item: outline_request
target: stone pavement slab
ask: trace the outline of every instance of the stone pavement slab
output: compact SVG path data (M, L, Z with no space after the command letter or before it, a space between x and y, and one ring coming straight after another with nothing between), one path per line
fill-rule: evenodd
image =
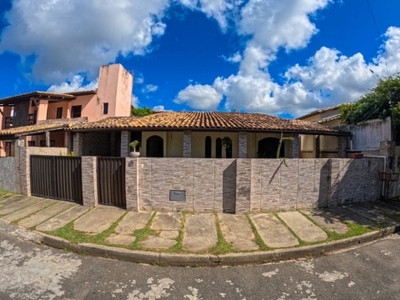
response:
M268 247L275 248L284 248L296 246L300 243L293 235L286 226L285 226L271 213L266 213L262 214L251 215L250 217L257 231L261 238Z
M216 224L214 215L210 214L199 214L197 215L188 215L186 221L185 231L183 239L183 248L186 250L195 252L202 251L206 250L214 246L218 242Z
M332 211L318 210L303 210L302 212L306 214L308 216L315 222L319 225L324 227L328 230L332 232L335 232L339 234L345 234L348 230L348 228L346 224L342 223L339 219Z
M337 218L343 222L345 222L357 224L367 227L371 227L375 226L375 223L368 219L358 214L354 213L349 210L345 209L341 207L335 207L329 209L331 212L337 216Z
M2 217L2 219L6 221L11 222L21 219L34 213L44 209L45 208L51 205L53 205L57 202L55 200L45 199L44 200L21 209Z
M360 203L356 203L358 204L354 204L347 206L343 207L349 210L373 221L376 222L386 223L387 224L394 225L397 223L391 219L388 218L382 213L377 209L372 207L369 207Z
M300 213L296 211L289 212L281 212L277 214L293 231L301 239L305 242L316 242L326 240L328 237L326 233L320 228L313 223Z
M74 203L61 201L57 201L59 202L47 208L30 216L27 218L21 220L17 223L20 225L28 228L33 227L37 225L66 210L71 208L77 204Z
M219 213L218 217L222 233L226 241L232 244L233 248L241 251L245 251L258 250L259 246L253 241L255 237L249 222L245 216L241 215L223 214Z
M178 242L175 240L173 240L160 237L150 236L147 240L143 241L140 243L142 247L152 249L167 249L175 245Z
M170 239L176 239L179 235L179 231L161 231L159 236L163 238Z
M122 209L111 207L96 207L91 211L78 219L74 223L74 230L81 231L93 235L100 233L107 229L121 217L126 211Z
M120 245L128 245L132 244L135 241L136 237L127 235L126 235L113 234L106 238L106 241L111 244Z
M0 208L0 215L3 215L11 213L28 206L38 202L43 201L43 198L30 197L12 204L4 207Z
M12 195L11 197L3 198L0 201L0 207L4 207L10 205L14 203L16 203L25 199L27 199L27 196L19 195Z
M130 235L136 231L136 230L143 229L146 225L152 214L152 212L129 212L118 224L118 225L115 230L115 232L121 235Z
M178 231L181 229L181 225L182 213L178 212L158 212L155 217L151 225L151 229L156 230L168 231L169 230Z
M78 205L60 214L41 224L36 227L36 230L43 231L48 231L48 232L56 230L64 226L88 211L89 211L90 207Z

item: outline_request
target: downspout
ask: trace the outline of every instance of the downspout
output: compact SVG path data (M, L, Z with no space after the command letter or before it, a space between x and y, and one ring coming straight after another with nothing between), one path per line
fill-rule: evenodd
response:
M374 155L364 155L364 157L369 158L367 157L374 158L383 158L384 160L384 171L382 172L386 173L387 159L387 157L386 156ZM382 197L386 196L385 195L385 181L382 181Z

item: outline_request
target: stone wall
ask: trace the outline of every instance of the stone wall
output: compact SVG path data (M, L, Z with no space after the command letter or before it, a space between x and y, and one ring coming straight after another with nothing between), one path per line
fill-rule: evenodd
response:
M16 187L15 158L13 157L7 157L3 158L0 158L0 190L12 192L18 192Z
M335 158L329 159L286 159L285 161L276 159L251 159L247 158L231 159L171 158L133 158L127 157L125 182L127 205L126 209L144 211L149 210L203 212L223 212L241 214L253 212L301 209L305 208L335 206L352 202L375 200L380 199L382 185L378 174L384 170L384 160L380 158L346 159ZM29 154L59 155L60 148L16 147L18 153L15 158L15 173L9 170L8 174L19 174L15 179L16 190L30 196L30 177ZM97 188L96 157L84 157L82 161L82 173L85 205L97 205ZM185 191L186 201L170 201L170 190ZM0 160L0 168L7 165ZM0 186L6 182L1 178ZM12 169L12 162L6 167Z

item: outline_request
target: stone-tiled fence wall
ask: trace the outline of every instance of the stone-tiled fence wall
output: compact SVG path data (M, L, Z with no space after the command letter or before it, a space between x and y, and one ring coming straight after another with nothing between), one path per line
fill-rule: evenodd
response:
M179 210L203 212L208 211L245 213L252 212L298 209L302 208L331 206L351 202L376 200L381 197L382 184L379 180L378 173L384 170L384 159L376 158L352 159L286 159L287 167L281 160L271 159L217 159L163 158L126 158L126 173L127 205L129 209L138 210L161 210L174 211ZM186 190L186 202L169 201L169 190Z
M279 159L250 159L246 158L230 159L170 158L126 158L126 174L125 178L127 209L134 210L189 211L200 212L233 212L239 214L252 212L297 209L318 206L335 206L342 203L361 201L376 200L380 198L382 185L377 174L385 169L383 158L368 158L359 159L286 159L287 166ZM58 155L66 148L56 148L16 147L15 172L16 191L30 195L30 175L29 154ZM96 157L82 157L82 176L84 191L84 204L97 205ZM184 190L186 194L186 201L169 201L170 190Z
M16 181L15 162L15 158L13 157L7 157L3 158L0 158L0 190L2 190L12 192L17 192Z

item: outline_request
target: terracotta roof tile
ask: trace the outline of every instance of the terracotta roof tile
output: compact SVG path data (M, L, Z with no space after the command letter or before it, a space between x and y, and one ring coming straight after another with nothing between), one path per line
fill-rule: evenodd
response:
M186 130L190 129L195 130L236 130L259 131L283 131L304 133L308 132L330 134L343 134L343 132L312 122L300 120L293 120L285 119L264 114L238 113L208 112L162 112L143 117L113 117L94 122L90 122L75 125L68 129L75 131L85 131L107 129L115 129L168 130Z
M0 135L19 135L32 133L32 134L49 130L50 131L54 130L65 129L72 126L74 124L70 123L61 122L59 123L50 123L38 124L26 126L14 127L6 129L0 130Z

